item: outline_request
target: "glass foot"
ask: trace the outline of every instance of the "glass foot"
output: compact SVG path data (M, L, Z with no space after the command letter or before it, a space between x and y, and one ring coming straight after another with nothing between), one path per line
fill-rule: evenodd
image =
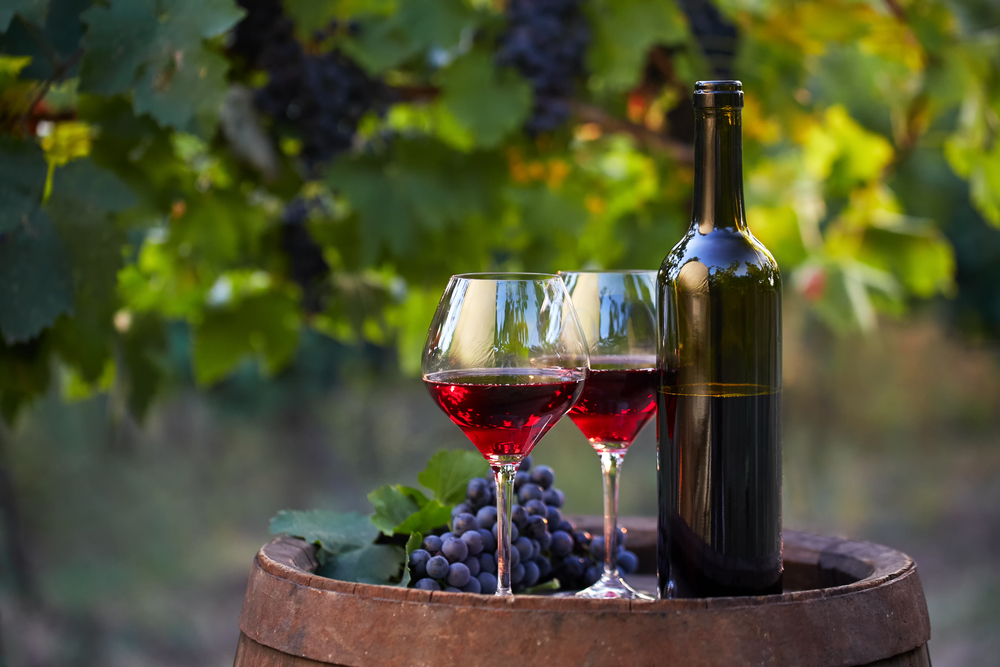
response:
M591 599L633 599L654 600L655 596L635 590L626 583L617 572L611 573L605 572L599 581L588 588L575 593L575 597Z

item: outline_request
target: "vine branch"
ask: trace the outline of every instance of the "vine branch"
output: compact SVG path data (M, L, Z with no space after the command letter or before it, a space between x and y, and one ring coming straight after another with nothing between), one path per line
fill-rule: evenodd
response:
M581 102L575 101L573 105L573 110L582 120L596 124L604 130L629 134L648 147L668 154L677 161L684 164L692 164L694 160L694 150L692 146L673 140L660 133L651 130L643 126L617 117L599 107Z

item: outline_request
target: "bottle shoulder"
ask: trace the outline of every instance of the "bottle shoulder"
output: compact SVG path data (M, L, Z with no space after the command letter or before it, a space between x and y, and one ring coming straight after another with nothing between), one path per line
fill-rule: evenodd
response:
M764 245L749 232L727 229L716 229L704 235L693 226L664 259L660 267L659 278L661 284L676 281L685 266L696 261L699 265L698 270L711 279L733 279L743 282L747 280L765 284L780 290L781 278L777 263Z

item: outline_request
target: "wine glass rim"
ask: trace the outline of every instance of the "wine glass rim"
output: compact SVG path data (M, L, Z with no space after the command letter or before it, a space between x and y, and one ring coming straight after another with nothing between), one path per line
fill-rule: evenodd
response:
M611 270L593 269L595 270L562 270L558 272L559 275L574 274L615 274L630 275L657 274L658 271L654 269L633 269Z
M498 282L517 282L559 279L559 275L536 272L473 272L453 275L453 278L467 280L490 280Z

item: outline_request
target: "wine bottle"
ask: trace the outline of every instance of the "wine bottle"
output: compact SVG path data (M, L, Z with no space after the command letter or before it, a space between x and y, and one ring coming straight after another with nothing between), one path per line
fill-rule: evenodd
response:
M692 222L686 234L665 258L658 274L658 556L658 582L660 597L703 597L781 593L782 584L780 403L781 379L781 287L778 266L769 252L751 233L746 224L742 179L741 109L743 105L742 84L737 81L706 81L695 83L694 99L696 120L695 167Z

